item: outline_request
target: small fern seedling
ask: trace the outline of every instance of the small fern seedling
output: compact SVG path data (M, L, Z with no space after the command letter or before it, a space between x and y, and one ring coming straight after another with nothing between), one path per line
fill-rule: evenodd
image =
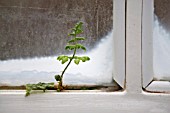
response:
M57 60L61 61L62 64L65 64L67 61L68 63L62 72L61 75L55 75L55 78L58 83L57 90L58 91L60 91L64 89L63 84L63 77L65 72L70 65L73 60L74 60L74 63L78 65L81 62L79 61L85 62L90 60L91 59L87 56L76 56L77 49L81 49L85 51L86 51L86 49L83 45L78 42L81 41L85 40L85 38L83 37L77 36L79 35L83 32L82 27L83 23L81 22L80 22L76 24L74 28L72 28L72 30L70 34L68 35L73 38L72 39L68 41L67 46L66 44L65 50L73 51L73 52L72 56L62 55L59 56L58 55ZM40 82L36 84L26 84L26 92L25 96L29 96L31 94L32 90L43 90L45 92L47 90L52 89L56 89L56 85L55 87L54 83L44 83Z
M68 36L72 37L71 38L71 41L70 39L65 47L65 50L73 51L73 52L72 56L62 55L58 56L57 59L57 60L61 61L62 64L66 64L64 63L68 62L66 66L62 72L61 75L55 75L55 78L58 83L58 91L61 91L63 88L63 78L64 74L69 66L70 66L71 63L74 59L74 63L77 65L81 62L79 61L84 62L88 61L91 59L87 56L76 56L77 49L81 49L85 51L86 51L86 47L79 43L81 41L85 40L85 38L80 36L78 36L82 33L83 33L82 27L83 23L81 22L77 23L74 27L75 28L72 28L71 32Z

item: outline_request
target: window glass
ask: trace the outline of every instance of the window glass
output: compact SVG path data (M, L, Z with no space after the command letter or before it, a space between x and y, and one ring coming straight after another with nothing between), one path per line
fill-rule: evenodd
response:
M154 74L154 78L158 80L170 80L170 20L170 1L166 0L154 0L154 17L153 40L153 52Z
M54 75L60 74L63 69L66 65L63 65L58 61L56 59L58 55L67 54L73 53L64 50L65 46L70 38L68 34L70 30L78 21L82 21L84 26L83 25L84 33L81 35L87 38L83 43L87 48L87 52L78 51L78 55L88 55L91 59L89 62L81 63L77 66L73 62L66 72L64 76L64 84L99 84L112 83L112 71L113 59L112 61L113 37L112 33L113 19L113 0L102 1L90 0L40 0L42 1L22 0L13 1L5 0L0 0L0 23L1 27L0 32L0 85L22 85L28 83L47 82L51 82L55 81Z

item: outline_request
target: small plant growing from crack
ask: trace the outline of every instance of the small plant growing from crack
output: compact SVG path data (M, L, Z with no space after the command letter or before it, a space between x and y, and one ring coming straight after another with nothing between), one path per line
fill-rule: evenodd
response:
M61 61L62 64L66 63L67 61L68 63L62 72L61 75L55 75L55 78L58 83L58 87L57 90L59 91L63 90L64 86L63 88L63 78L64 74L69 66L70 66L71 63L74 59L74 63L78 65L81 62L79 61L85 62L90 60L91 59L87 56L76 56L77 49L81 49L85 51L86 51L85 45L84 47L83 45L78 42L81 41L85 40L85 38L83 37L77 36L80 35L82 33L83 33L82 27L83 23L81 22L80 22L76 24L74 28L72 28L72 30L70 34L69 35L71 38L72 36L72 39L68 41L67 46L66 44L65 50L73 51L73 52L72 56L63 55L59 56L58 56L57 60Z
M85 38L80 36L79 35L83 33L82 27L83 23L81 22L77 23L74 27L75 28L72 28L71 32L68 36L72 37L71 38L71 41L70 39L65 47L65 50L73 51L73 52L72 56L62 55L58 56L57 59L57 60L61 61L62 64L65 64L67 61L68 63L62 72L61 75L55 75L55 78L58 83L57 87L57 91L60 91L64 89L63 82L63 77L66 71L70 65L73 60L75 61L73 62L77 65L81 62L79 61L85 62L90 60L91 59L87 56L76 56L76 53L78 49L82 49L82 50L86 51L86 47L79 43L81 41L85 40ZM26 84L26 96L30 95L31 91L34 90L43 90L44 92L49 89L55 89L55 87L54 83L43 83L39 82L38 84Z

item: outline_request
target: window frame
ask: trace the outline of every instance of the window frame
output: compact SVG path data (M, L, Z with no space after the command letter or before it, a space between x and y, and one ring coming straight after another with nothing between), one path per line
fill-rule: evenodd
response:
M153 62L153 34L154 10L154 0L143 0L143 4L142 21L142 77L143 83L142 85L144 90L150 92L168 93L170 92L170 84L169 82L165 80L166 81L158 81L154 79Z
M143 0L143 4L142 21L142 73L143 87L146 88L153 80L153 59L152 61L153 57L153 33L152 35L153 27L153 0Z
M113 78L124 90L125 86L125 0L113 0L114 3L113 8L113 27L114 25L113 30L113 45L114 43L113 48Z

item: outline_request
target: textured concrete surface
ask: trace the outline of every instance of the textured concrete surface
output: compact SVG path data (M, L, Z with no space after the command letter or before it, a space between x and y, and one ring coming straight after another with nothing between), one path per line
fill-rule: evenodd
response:
M23 93L20 93L16 94L14 93L10 95L8 94L0 94L0 113L31 113L29 112L36 113L169 113L170 109L170 100L169 95L162 94L140 94L108 93L56 93L52 93L34 94L29 97L25 98Z
M13 58L23 58L39 56L49 56L59 54L64 52L63 49L68 39L69 39L67 35L74 24L80 21L84 21L84 32L83 36L88 37L84 44L90 48L94 46L94 44L98 42L102 36L105 36L112 28L113 4L113 0L105 0L107 1L99 0L35 0L0 0L0 60L8 59Z
M88 38L84 44L89 47L89 49L93 47L95 43L96 43L112 29L113 17L113 0L52 0L38 0L34 1L30 0L0 0L0 56L0 60L15 58L21 58L49 56L59 54L65 52L61 49L65 46L67 40L70 38L66 37L70 30L69 30L74 24L80 20L84 22L84 35ZM170 0L154 0L155 13L158 17L161 24L169 31L170 29L170 21L169 23L170 15Z
M159 20L159 21L164 28L169 32L170 30L170 20L169 22L170 18L170 0L154 0L154 7L155 13L157 16Z

